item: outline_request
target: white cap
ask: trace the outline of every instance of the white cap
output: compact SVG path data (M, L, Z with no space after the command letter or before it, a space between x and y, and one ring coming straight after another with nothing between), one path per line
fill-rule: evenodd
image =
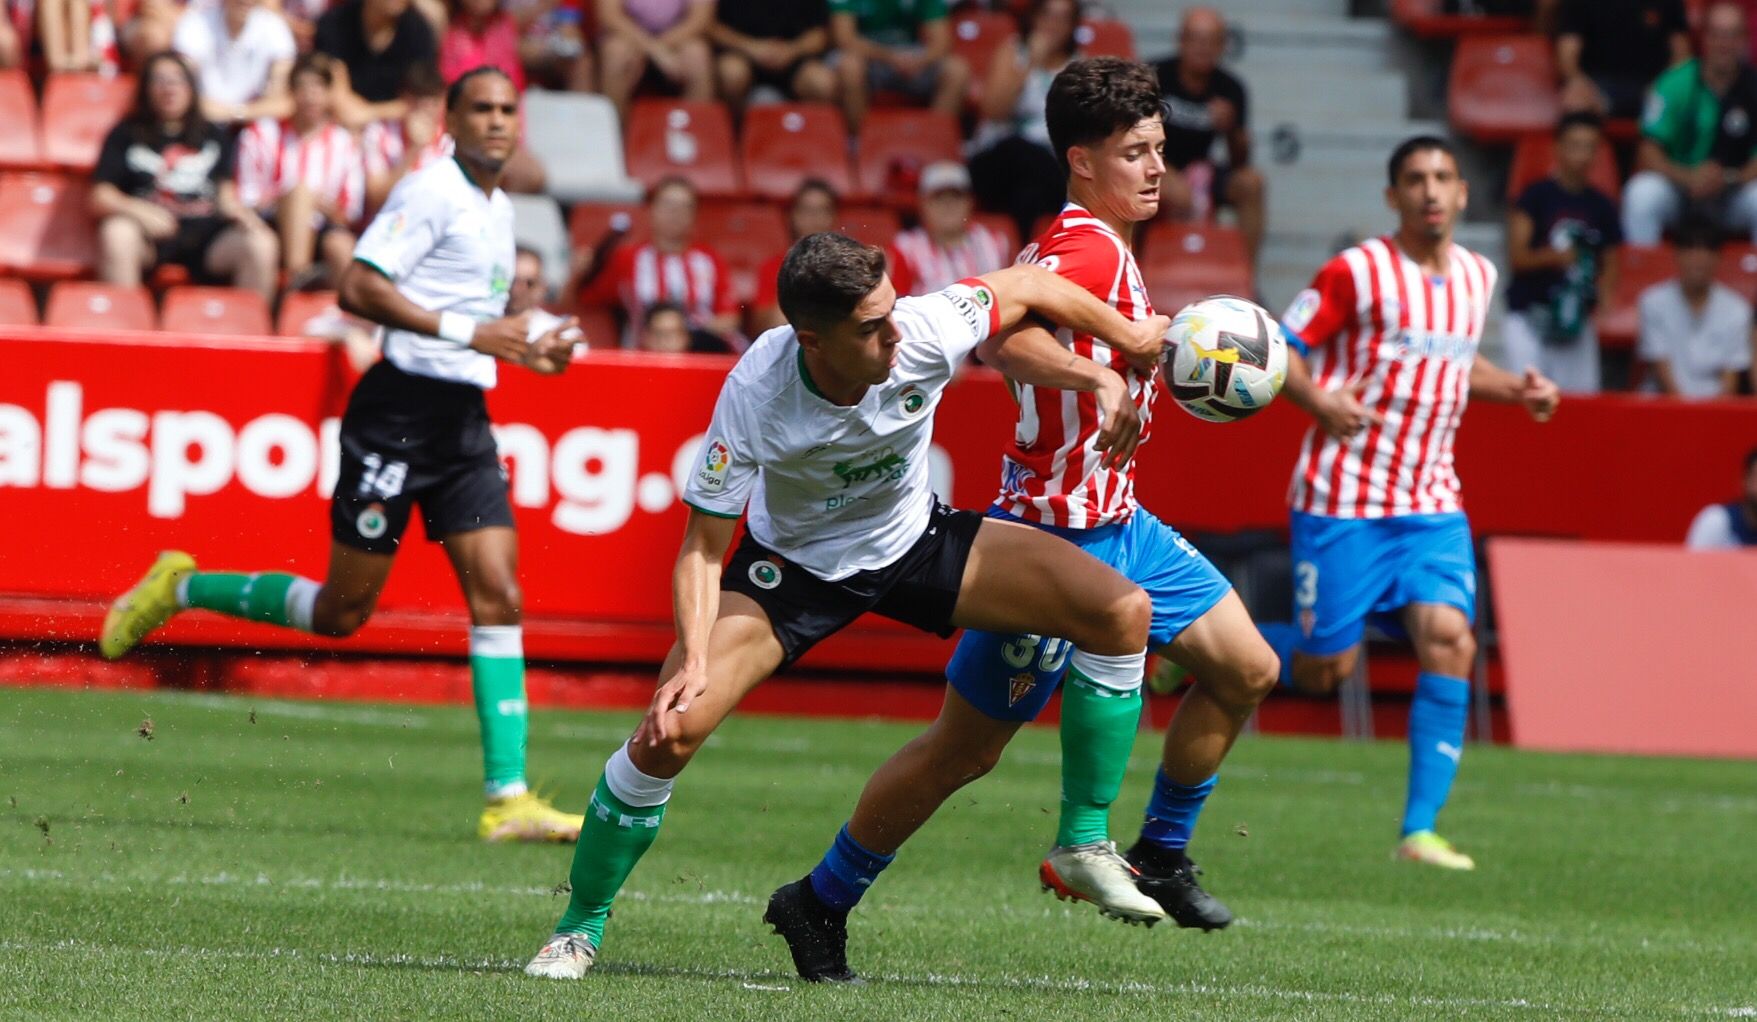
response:
M924 197L943 191L953 190L967 192L972 188L971 178L965 166L957 161L941 160L930 164L924 168L919 178L919 192Z

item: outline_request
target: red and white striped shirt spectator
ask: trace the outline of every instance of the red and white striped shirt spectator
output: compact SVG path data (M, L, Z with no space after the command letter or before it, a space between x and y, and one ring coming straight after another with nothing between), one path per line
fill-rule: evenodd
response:
M604 272L596 278L581 299L587 305L620 305L629 327L624 334L623 345L631 348L647 309L660 302L672 302L684 310L693 328L707 327L715 319L737 314L737 306L724 263L718 254L701 245L690 245L680 251L666 253L651 242L617 248Z
M892 281L901 295L924 295L935 293L961 280L997 270L1009 265L1012 256L1005 236L979 223L971 223L960 241L950 246L938 244L922 226L899 233L892 242Z
M379 121L368 124L361 133L361 142L367 175L374 177L392 172L404 158L408 148L406 132L402 121ZM453 152L453 139L443 131L438 133L419 151L412 165L405 169L411 173L421 169L434 161L450 157Z
M344 224L356 224L363 218L365 202L365 165L360 146L353 135L338 124L330 123L303 137L294 129L291 120L278 121L265 118L252 123L240 136L237 175L240 200L255 209L267 210L301 182L320 200L334 207L345 218Z
M1284 325L1308 344L1310 372L1317 387L1335 389L1365 383L1358 400L1381 420L1347 440L1333 438L1314 425L1304 438L1290 489L1290 507L1304 513L1342 518L1368 518L1461 511L1460 484L1454 468L1453 443L1468 400L1470 375L1498 273L1488 260L1453 243L1448 274L1431 278L1388 237L1371 239L1334 257L1318 273L1311 287L1297 295L1284 317Z

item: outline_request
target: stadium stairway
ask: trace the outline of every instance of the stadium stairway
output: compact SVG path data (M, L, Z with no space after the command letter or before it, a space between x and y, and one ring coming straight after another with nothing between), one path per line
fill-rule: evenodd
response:
M1246 81L1250 96L1255 163L1266 176L1269 195L1269 231L1256 274L1260 297L1278 313L1343 241L1384 232L1392 223L1382 197L1385 158L1398 142L1414 133L1448 134L1446 124L1410 117L1411 52L1387 17L1357 18L1349 16L1350 0L1227 0L1217 5L1232 25L1233 39L1228 65ZM1188 4L1151 0L1111 0L1109 6L1132 26L1142 58L1155 61L1174 49L1177 26ZM1498 219L1479 219L1461 226L1459 241L1501 263L1504 247ZM1496 182L1484 180L1474 192L1479 204L1492 197Z

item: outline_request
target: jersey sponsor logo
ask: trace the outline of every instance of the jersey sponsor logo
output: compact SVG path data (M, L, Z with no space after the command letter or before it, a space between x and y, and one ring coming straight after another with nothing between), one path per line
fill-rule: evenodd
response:
M782 580L782 569L772 561L764 559L754 562L750 567L747 573L751 583L764 590L773 590L779 586Z
M383 505L375 502L361 511L355 521L356 530L364 539L375 539L382 537L388 529L388 520L384 512Z
M511 274L508 268L499 264L495 264L491 272L490 281L490 297L502 297L510 294Z
M1397 362L1411 362L1429 358L1435 358L1467 366L1475 358L1476 340L1470 334L1455 334L1409 328L1391 333L1380 343L1380 358Z
M1322 304L1322 298L1318 291L1309 288L1300 292L1288 308L1283 317L1283 321L1287 327L1296 332L1303 332L1314 319Z
M1036 473L1031 469L1009 457L1003 456L1002 492L1022 492L1028 481L1036 477Z
M719 491L724 488L731 461L731 449L722 439L715 437L705 445L702 465L697 474L697 482L706 489Z
M865 464L855 464L852 460L835 463L832 470L837 477L842 480L844 489L854 484L888 477L899 478L908 465L908 459L888 446Z

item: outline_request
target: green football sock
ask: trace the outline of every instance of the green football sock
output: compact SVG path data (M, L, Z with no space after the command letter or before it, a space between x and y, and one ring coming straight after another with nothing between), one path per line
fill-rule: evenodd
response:
M525 663L522 651L522 629L518 625L504 626L478 626L471 628L470 659L474 701L480 725L486 787L490 797L522 793L525 788L526 749L528 738L528 711L525 688Z
M234 572L195 572L183 581L178 601L183 607L204 609L242 619L310 631L312 608L319 585L311 580L285 572L240 573Z
M602 776L586 812L570 873L571 894L569 906L556 927L556 932L586 934L596 948L602 946L603 930L616 894L656 837L667 807L664 803L649 807L633 807L615 797Z
M1108 810L1119 792L1133 747L1143 703L1140 688L1121 693L1096 684L1076 670L1070 670L1063 688L1060 729L1062 756L1062 783L1057 845L1067 846L1108 840Z

